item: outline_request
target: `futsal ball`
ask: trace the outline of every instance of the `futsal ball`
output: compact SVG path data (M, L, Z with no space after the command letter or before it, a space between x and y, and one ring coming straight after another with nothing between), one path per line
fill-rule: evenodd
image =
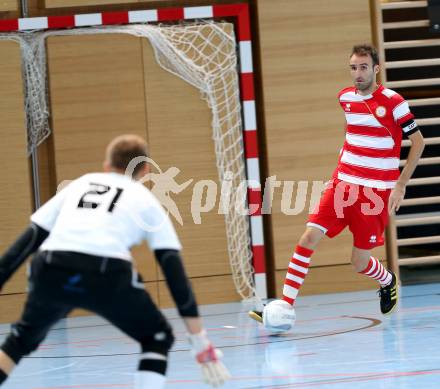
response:
M296 316L294 308L287 302L283 300L274 300L265 306L263 310L263 324L266 329L274 333L279 333L286 332L290 331L293 327L295 322Z

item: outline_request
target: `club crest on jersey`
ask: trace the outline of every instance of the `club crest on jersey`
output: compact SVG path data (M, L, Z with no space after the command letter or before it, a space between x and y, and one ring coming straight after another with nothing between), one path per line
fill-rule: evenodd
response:
M351 104L349 103L348 102L345 106L345 111L350 111L351 107Z
M375 112L376 114L376 116L380 117L384 117L386 115L386 111L387 112L385 107L381 106L377 107Z

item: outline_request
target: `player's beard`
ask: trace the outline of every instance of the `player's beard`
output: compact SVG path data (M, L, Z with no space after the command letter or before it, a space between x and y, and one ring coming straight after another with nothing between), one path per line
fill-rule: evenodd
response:
M365 81L359 82L355 81L355 85L358 90L361 91L365 91L371 88L374 82L374 79L372 78L370 79Z

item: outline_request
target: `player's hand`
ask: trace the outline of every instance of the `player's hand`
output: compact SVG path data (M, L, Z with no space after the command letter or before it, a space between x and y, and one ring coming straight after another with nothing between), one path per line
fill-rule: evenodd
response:
M203 378L206 383L214 387L220 386L231 377L228 370L220 360L223 356L221 351L215 348L207 337L205 329L197 334L188 334L188 338L192 348L191 352L201 366Z
M403 200L406 192L405 186L397 184L395 188L392 190L389 198L388 207L388 213L390 214L396 211L398 211Z

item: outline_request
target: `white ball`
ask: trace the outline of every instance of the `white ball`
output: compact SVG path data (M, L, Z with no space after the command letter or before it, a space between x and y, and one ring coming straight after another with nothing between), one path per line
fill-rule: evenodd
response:
M283 300L274 300L265 306L263 310L263 324L266 329L272 332L276 333L289 332L293 327L295 322L296 316L294 308L287 302Z

